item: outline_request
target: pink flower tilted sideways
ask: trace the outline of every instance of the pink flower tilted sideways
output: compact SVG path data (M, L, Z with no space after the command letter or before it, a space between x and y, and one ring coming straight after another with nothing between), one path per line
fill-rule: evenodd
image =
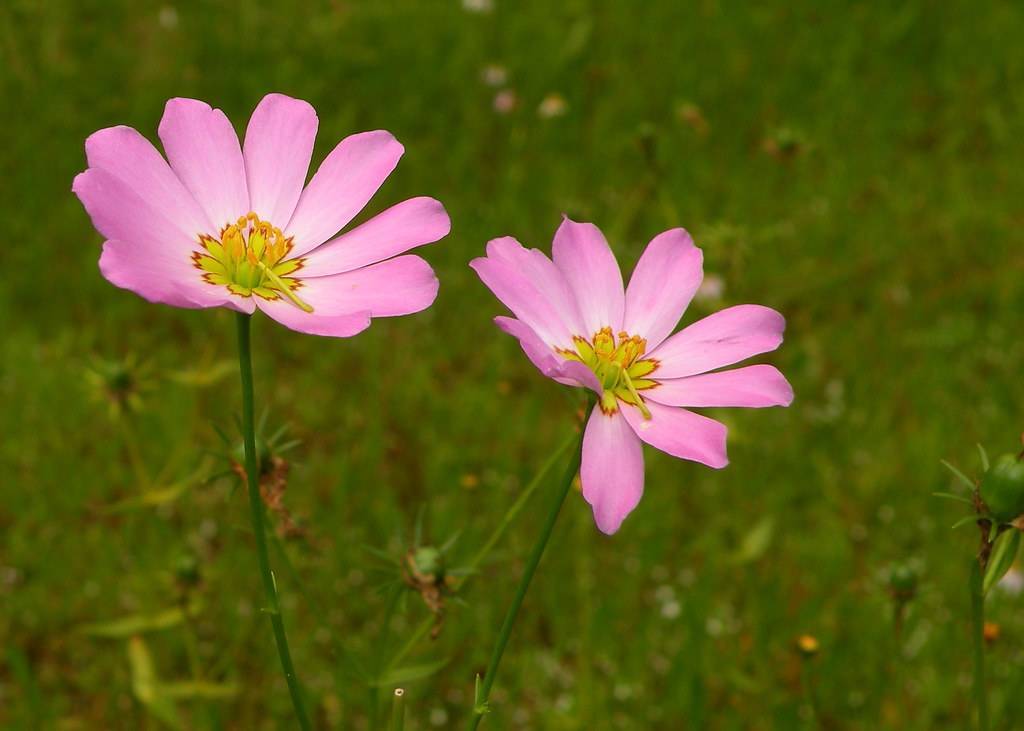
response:
M778 348L786 322L777 311L758 305L738 305L713 314L671 335L703 279L703 254L684 229L672 229L656 236L646 247L625 289L619 266L601 231L594 225L565 219L554 236L551 259L536 249L527 250L510 237L490 241L486 256L470 263L485 284L517 317L496 317L497 326L518 339L527 356L544 375L566 385L589 388L599 396L585 428L580 473L584 498L591 504L598 529L613 534L641 499L644 483L642 441L676 457L720 468L727 464L725 425L691 411L687 407L749 407L788 406L794 393L783 375L771 365L754 365L720 372L714 370Z
M397 255L444 237L450 230L449 218L439 201L424 197L406 200L336 237L365 206L397 164L405 148L387 131L363 132L341 140L305 186L318 124L317 114L309 103L278 94L264 96L251 116L242 145L225 114L198 100L176 98L168 101L158 131L167 159L138 131L122 125L97 131L86 140L87 170L76 177L72 187L105 240L99 265L107 280L150 301L186 308L227 307L250 315L257 308L290 329L310 334L345 337L367 328L371 318L409 314L427 308L436 298L438 283L430 266L417 255Z

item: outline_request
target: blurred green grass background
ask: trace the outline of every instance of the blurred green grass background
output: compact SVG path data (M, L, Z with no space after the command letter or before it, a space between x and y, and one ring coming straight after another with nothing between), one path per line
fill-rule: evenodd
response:
M790 409L714 413L729 424L731 466L721 473L648 451L647 495L616 537L599 535L580 495L571 496L505 658L487 729L959 729L968 724L970 663L966 583L976 533L948 530L961 512L929 494L953 484L938 462L943 456L976 474L975 441L997 453L1016 449L1021 430L1024 180L1024 12L1017 3L614 2L425 2L159 3L13 0L0 6L3 202L0 475L0 726L15 729L164 728L159 711L141 697L125 639L92 637L82 626L168 610L182 601L180 567L192 556L198 568L200 609L188 623L142 635L156 674L165 682L201 677L239 686L233 697L171 703L183 729L290 729L288 702L265 621L244 501L230 477L206 484L189 476L218 466L216 427L231 433L239 407L230 312L176 312L107 285L96 268L100 240L70 189L89 132L115 124L130 124L152 139L168 97L195 96L224 109L240 129L264 92L279 91L310 100L321 117L314 165L347 133L386 127L407 146L404 160L370 206L370 213L416 193L441 198L454 220L450 237L424 251L443 282L437 304L421 315L381 322L351 341L307 338L260 319L255 329L258 408L298 439L285 500L304 532L286 544L294 575L275 557L294 652L321 728L368 729L373 693L347 674L349 652L373 667L402 645L429 612L411 591L391 610L367 544L400 557L422 510L424 540L439 544L458 533L451 559L456 566L474 553L573 422L573 406L490 322L502 309L465 265L492 237L508 234L547 251L561 212L601 225L627 270L651 236L671 226L687 226L723 288L691 306L686 322L733 303L764 302L788 316L787 343L769 358L791 378L798 398ZM411 729L460 728L544 505L538 493L444 623L440 638L416 643L406 663L449 662L439 673L407 683ZM1024 712L1024 620L1018 595L1000 589L989 604L1002 635L988 648L997 729L1013 729ZM89 375L100 361L148 363L141 414L117 420ZM908 562L920 573L920 587L897 634L885 578L893 565ZM112 511L111 507L176 483L186 489L158 505ZM819 655L804 663L793 648L802 632L819 638Z

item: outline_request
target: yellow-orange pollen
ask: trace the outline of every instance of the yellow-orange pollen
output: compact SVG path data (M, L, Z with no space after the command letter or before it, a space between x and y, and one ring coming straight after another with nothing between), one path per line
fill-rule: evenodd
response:
M279 229L251 212L221 230L219 240L207 235L199 235L199 241L204 250L193 253L192 258L195 266L203 272L203 278L209 283L224 286L234 294L244 297L255 295L268 300L278 300L283 296L305 312L314 310L295 293L303 283L291 275L303 267L304 259L285 259L292 249L292 238L284 236Z
M646 339L620 331L617 338L609 326L600 330L589 340L577 335L573 339L576 350L564 350L560 352L566 358L584 363L592 370L603 389L599 404L604 414L616 413L619 401L638 407L645 419L651 419L651 414L639 392L655 387L658 382L645 378L656 370L659 364L656 359L643 359L646 348Z

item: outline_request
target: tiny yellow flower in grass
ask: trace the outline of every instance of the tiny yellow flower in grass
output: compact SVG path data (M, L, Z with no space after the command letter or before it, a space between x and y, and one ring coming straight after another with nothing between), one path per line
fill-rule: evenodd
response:
M798 637L796 641L797 648L801 655L808 658L817 655L820 649L820 644L817 638L809 634L803 634Z

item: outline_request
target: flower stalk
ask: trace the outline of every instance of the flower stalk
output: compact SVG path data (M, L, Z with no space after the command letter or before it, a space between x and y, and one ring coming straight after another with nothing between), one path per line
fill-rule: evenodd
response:
M496 674L519 612L535 572L543 555L563 504L580 467L582 455L583 431L581 428L580 435L552 500L551 506L540 533L529 557L515 594L499 633L488 665L483 678L477 677L473 711L469 726L472 731L477 729L484 715L489 712L488 698L495 681ZM588 401L588 411L592 404Z
M391 731L404 731L405 713L405 692L403 688L398 688L394 690L391 724Z
M242 392L242 424L247 482L252 524L256 543L258 562L267 601L269 605L265 611L269 614L282 669L288 686L296 717L302 731L308 731L312 728L302 699L301 689L293 666L281 612L275 579L270 567L264 523L264 510L259 485L259 471L255 438L254 397L250 329L251 315L236 313L240 377Z
M972 561L972 568L970 578L970 587L974 676L973 681L973 692L977 716L977 731L989 731L989 712L985 678L984 611L983 573L984 569L982 563L986 559L980 556L978 560Z

